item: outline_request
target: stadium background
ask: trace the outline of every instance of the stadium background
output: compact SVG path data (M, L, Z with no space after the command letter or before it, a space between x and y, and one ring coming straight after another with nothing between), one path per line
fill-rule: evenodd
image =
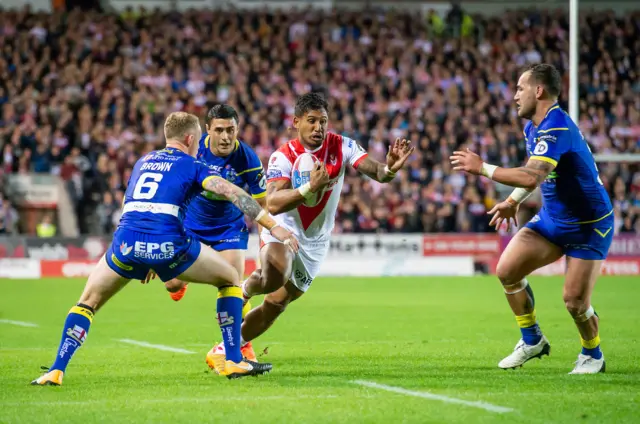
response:
M512 372L498 371L495 364L514 347L518 331L497 279L489 274L511 234L490 232L483 212L511 190L451 173L446 158L455 147L469 145L493 162L513 167L523 162L521 122L515 119L511 99L518 70L529 61L545 60L561 68L565 77L564 107L568 82L568 1L464 1L452 12L449 2L371 1L365 3L382 9L365 11L362 0L234 1L236 11L213 11L219 0L75 1L86 9L68 14L49 11L71 1L31 1L32 9L46 14L0 11L0 233L0 396L0 423L87 422L410 423L637 423L640 390L638 312L640 261L639 211L640 175L635 157L640 147L640 16L636 2L580 2L580 125L599 161L601 176L616 206L616 235L603 274L598 281L593 303L600 316L608 373L582 378L567 375L579 349L579 338L562 302L563 262L551 265L529 280L536 293L536 311L553 347L552 355ZM332 130L357 138L375 157L382 157L387 142L397 136L408 136L419 146L408 170L387 188L350 174L329 256L309 294L293 304L275 326L253 343L260 358L275 363L272 375L230 382L205 372L204 355L219 338L212 288L192 284L182 302L172 302L159 282L143 285L133 281L97 315L88 341L74 357L61 389L27 386L56 352L62 321L106 245L119 216L119 202L131 165L141 153L162 144L161 121L172 110L185 109L202 115L215 101L227 101L240 109L242 136L264 159L287 137L295 94L312 89L325 90L332 104ZM148 11L90 12L96 2L105 8L145 4ZM523 212L526 220L539 206L535 197ZM179 10L149 15L154 4ZM0 7L23 6L24 0L1 0ZM249 270L258 247L254 236L249 249ZM283 8L281 12L264 12L264 3ZM401 9L394 13L383 10L389 4Z
M420 2L236 1L233 8L221 1L154 1L80 2L86 10L62 14L66 2L32 1L32 10L16 9L0 13L0 108L0 175L2 191L0 214L0 257L45 260L79 260L83 275L100 255L120 217L120 205L132 166L140 155L163 145L162 120L170 111L185 110L203 116L215 102L228 102L240 111L241 138L253 147L265 163L273 149L294 136L290 128L295 96L313 89L326 93L331 105L330 129L358 140L376 159L383 160L389 140L407 136L418 148L407 167L391 185L381 185L351 172L347 178L336 224L333 252L403 256L408 251L415 256L417 268L429 268L425 255L475 256L475 269L467 259L458 269L488 271L510 235L489 229L486 212L511 189L478 178L452 173L447 158L454 149L472 147L488 161L511 167L523 163L522 121L515 114L512 98L518 73L529 62L547 61L565 73L562 106L567 107L569 48L567 2L548 1L537 11L527 2L474 1L457 4ZM640 154L640 25L632 2L607 3L605 12L597 2L582 2L580 17L579 123L595 154ZM615 204L615 254L622 269L637 270L640 251L640 174L637 162L600 162L601 177ZM521 211L525 221L540 207L537 195ZM55 13L37 13L53 6ZM264 4L281 9L273 13ZM11 0L4 7L24 2Z

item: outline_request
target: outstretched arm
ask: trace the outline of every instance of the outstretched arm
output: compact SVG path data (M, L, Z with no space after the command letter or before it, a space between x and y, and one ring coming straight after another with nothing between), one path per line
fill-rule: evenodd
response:
M379 182L384 183L391 181L395 177L395 173L388 173L385 169L386 165L375 160L368 156L360 162L357 167L357 171Z
M386 164L381 163L367 156L356 166L357 171L379 182L384 183L391 181L413 152L414 148L408 140L398 138L390 145Z
M529 158L525 166L514 168L504 168L484 163L478 155L467 149L464 151L456 151L450 158L455 170L468 172L472 174L481 175L503 184L532 191L542 183L555 168L557 164L555 160L538 156Z
M508 168L496 167L492 174L489 169L481 174L497 182L514 187L523 188L531 192L542 183L555 168L554 164L548 162L530 158L524 167L512 168Z

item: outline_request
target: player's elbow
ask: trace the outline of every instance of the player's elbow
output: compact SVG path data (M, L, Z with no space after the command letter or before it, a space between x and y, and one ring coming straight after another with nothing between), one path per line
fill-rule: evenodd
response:
M277 215L283 212L283 210L281 206L271 201L267 201L267 211L272 215Z
M522 188L526 189L527 191L531 191L535 190L538 186L538 181L534 178L530 178L530 179L526 181Z

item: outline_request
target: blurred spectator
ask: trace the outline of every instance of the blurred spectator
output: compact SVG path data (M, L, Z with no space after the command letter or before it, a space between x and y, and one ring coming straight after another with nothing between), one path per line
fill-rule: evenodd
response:
M6 235L17 234L17 225L19 217L18 213L11 203L9 199L0 196L0 234Z
M55 237L57 229L55 224L53 222L53 217L51 213L44 213L42 220L36 227L36 233L38 237L42 238L46 238Z
M347 174L336 232L490 231L486 211L510 192L510 188L452 172L447 160L452 150L470 146L488 161L505 166L520 166L525 159L521 120L517 118L512 100L519 71L527 64L540 61L552 63L565 73L563 102L568 92L568 18L559 11L510 11L495 17L471 16L456 4L443 19L432 11L423 16L399 12L227 12L208 10L166 14L129 9L120 16L93 12L34 14L24 11L0 13L0 170L60 174L75 204L82 233L109 233L120 219L120 202L136 158L163 145L162 122L170 111L185 110L201 115L216 102L228 102L240 111L241 138L253 146L264 163L272 151L294 136L291 127L295 97L312 89L327 93L330 103L330 129L358 140L377 160L384 160L389 142L397 137L409 137L418 148L408 166L388 187L369 181L352 170ZM640 13L627 13L623 16L601 11L580 15L580 127L595 153L640 153ZM638 231L640 175L638 164L599 163L603 183L610 192L616 208L616 231Z

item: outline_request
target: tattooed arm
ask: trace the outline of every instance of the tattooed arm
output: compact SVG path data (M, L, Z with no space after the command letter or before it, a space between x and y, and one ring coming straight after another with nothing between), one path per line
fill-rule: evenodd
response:
M512 168L506 168L498 167L493 174L492 179L497 182L514 187L523 188L531 192L542 183L555 168L555 165L546 161L539 160L534 158L530 158L524 167Z
M265 212L259 221L259 224L269 229L275 225L273 219L269 217L257 201L253 199L250 195L241 188L219 177L208 177L203 183L203 188L208 191L226 199L232 203L253 220L255 220L260 216L262 212Z

